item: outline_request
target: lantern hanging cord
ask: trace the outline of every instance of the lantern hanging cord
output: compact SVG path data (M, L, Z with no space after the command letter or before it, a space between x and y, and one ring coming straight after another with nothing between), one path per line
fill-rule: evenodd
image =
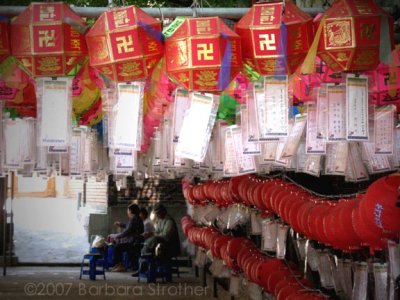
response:
M360 194L364 194L366 192L365 188L364 190L361 190L356 193L345 194L329 195L320 194L305 187L294 180L288 176L287 175L283 175L282 178L290 182L308 192L311 194L321 198L331 199L335 199L336 200L342 198L354 198L358 195Z

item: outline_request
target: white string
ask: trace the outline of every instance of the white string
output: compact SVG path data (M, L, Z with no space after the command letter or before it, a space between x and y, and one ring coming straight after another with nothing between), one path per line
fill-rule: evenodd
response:
M342 194L334 195L328 195L320 194L305 187L286 175L283 175L282 178L283 178L288 181L289 181L295 185L316 196L322 198L332 199L349 198L353 198L360 194L362 194L366 192L366 189L358 191L357 193Z

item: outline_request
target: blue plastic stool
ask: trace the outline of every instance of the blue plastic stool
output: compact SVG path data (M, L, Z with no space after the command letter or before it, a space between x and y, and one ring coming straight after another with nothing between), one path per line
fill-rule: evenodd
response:
M92 249L91 253L88 253L84 255L81 263L80 274L79 280L80 279L82 279L82 275L89 275L90 280L96 280L96 275L103 275L104 279L106 279L105 272L106 266L106 262L102 254L98 252L97 248L92 248ZM86 261L87 261L89 265L89 269L85 269ZM100 271L97 267L101 267Z

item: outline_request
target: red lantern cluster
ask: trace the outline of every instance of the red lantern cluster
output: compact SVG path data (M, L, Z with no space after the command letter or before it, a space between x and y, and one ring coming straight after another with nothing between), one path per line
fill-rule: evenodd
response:
M372 251L386 248L386 239L394 238L400 234L400 204L399 197L400 175L383 177L372 184L365 195L360 195L353 199L342 199L338 201L334 201L317 197L297 186L279 179L258 179L253 175L246 176L234 177L229 180L215 181L210 181L193 186L189 186L184 189L184 194L189 203L196 205L204 205L211 201L219 206L228 206L234 203L243 203L244 205L256 207L265 214L275 214L288 224L297 232L313 240L343 251L354 251L368 245Z
M87 54L87 49L84 36L73 27L78 26L84 27L86 24L84 20L76 14L67 4L62 2L42 3L32 3L18 16L11 23L11 47L12 55L34 76L63 76L68 74Z
M184 234L187 236L190 242L199 247L209 250L214 258L222 259L226 266L236 273L244 273L247 279L259 285L267 292L273 294L278 300L291 299L326 299L324 295L311 292L304 287L313 289L313 284L308 280L304 279L298 269L293 265L288 265L282 260L267 257L255 246L253 242L244 237L234 237L222 234L215 227L198 227L195 223L188 215L181 219L181 223Z

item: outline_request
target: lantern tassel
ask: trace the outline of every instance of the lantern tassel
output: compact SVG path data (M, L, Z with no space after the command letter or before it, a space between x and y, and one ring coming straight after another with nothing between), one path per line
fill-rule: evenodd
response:
M383 63L387 64L391 64L392 62L392 54L391 56L392 49L389 26L390 18L385 14L384 13L381 17L380 21L380 61Z
M141 21L138 21L138 25L142 28L153 38L157 41L161 43L164 43L164 37L161 31L154 28L152 26Z
M317 31L312 44L309 50L301 68L301 73L306 74L310 74L314 72L315 72L315 58L316 60L318 46L323 28L325 23L326 17L326 16L322 17L322 18L317 30Z

